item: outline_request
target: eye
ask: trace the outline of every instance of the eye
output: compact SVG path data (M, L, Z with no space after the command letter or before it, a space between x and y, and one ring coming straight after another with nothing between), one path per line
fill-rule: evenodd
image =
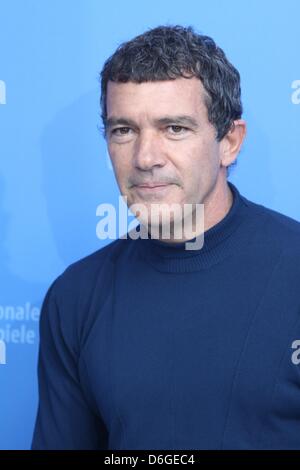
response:
M130 130L130 128L128 127L118 127L120 128L113 129L111 132L111 134L119 136L122 135L126 135L129 133L127 132L126 131L126 130ZM116 132L119 131L120 131L120 133ZM124 130L125 130L125 132L123 132Z
M183 131L181 130L186 131L189 129L187 128L182 126L176 125L171 125L167 127L173 129L174 132L171 132L171 134L180 134L183 133L179 131Z

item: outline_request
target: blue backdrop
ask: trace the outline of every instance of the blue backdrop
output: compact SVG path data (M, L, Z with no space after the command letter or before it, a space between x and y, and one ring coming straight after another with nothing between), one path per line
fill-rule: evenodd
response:
M299 194L300 92L300 0L270 1L253 0L242 3L237 0L185 0L154 0L141 4L141 0L105 2L98 0L0 0L0 324L0 382L0 449L27 449L30 445L37 404L37 384L38 324L41 302L50 283L72 262L109 243L96 237L96 207L105 201L117 205L119 194L104 142L98 129L100 122L98 74L105 60L121 42L159 24L193 25L197 31L212 36L241 73L244 116L248 124L248 135L230 178L246 197L300 220Z

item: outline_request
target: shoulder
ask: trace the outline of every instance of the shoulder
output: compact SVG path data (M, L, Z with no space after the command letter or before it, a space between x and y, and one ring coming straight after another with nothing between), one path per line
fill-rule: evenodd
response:
M249 200L242 196L242 199L247 206L253 210L256 214L267 222L274 227L276 227L282 231L288 234L293 232L299 236L300 234L300 222L297 220L285 214L272 209L261 204L259 204Z
M70 289L76 291L80 290L85 286L91 286L96 282L98 278L104 275L108 275L117 259L120 254L126 249L128 244L126 239L117 239L98 250L70 264L55 281L57 288Z
M87 329L89 329L101 311L107 300L112 295L114 278L114 265L119 255L123 252L127 250L130 245L130 240L126 239L118 239L85 257L84 257L69 265L52 283L48 289L42 306L41 315L42 324L43 323L52 325L53 330L59 328L66 344L72 345L72 349L79 351L82 342Z
M258 233L260 236L262 242L271 244L275 241L288 251L291 250L300 253L300 222L297 220L278 211L272 209L261 204L259 204L249 200L243 196L241 196L243 202L249 209Z

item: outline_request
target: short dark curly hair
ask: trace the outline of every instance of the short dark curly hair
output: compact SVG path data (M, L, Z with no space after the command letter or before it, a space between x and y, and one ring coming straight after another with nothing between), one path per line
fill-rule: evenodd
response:
M221 48L217 46L215 42L211 37L196 33L192 26L185 27L178 25L162 25L149 30L129 41L122 43L106 61L100 74L101 92L101 116L104 127L104 135L106 135L107 108L106 103L107 85L108 81L121 82L131 82L140 83L150 81L169 80L181 77L189 78L196 77L200 79L206 92L205 99L209 122L216 128L216 138L219 142L232 127L235 119L241 118L243 110L241 99L240 75L237 69L229 62ZM229 166L234 166L235 162Z

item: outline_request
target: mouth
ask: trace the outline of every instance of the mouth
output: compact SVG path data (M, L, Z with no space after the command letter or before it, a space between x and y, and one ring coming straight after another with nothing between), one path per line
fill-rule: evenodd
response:
M135 185L134 188L137 192L146 193L154 193L166 191L168 189L173 185L171 184L158 184L154 185Z

